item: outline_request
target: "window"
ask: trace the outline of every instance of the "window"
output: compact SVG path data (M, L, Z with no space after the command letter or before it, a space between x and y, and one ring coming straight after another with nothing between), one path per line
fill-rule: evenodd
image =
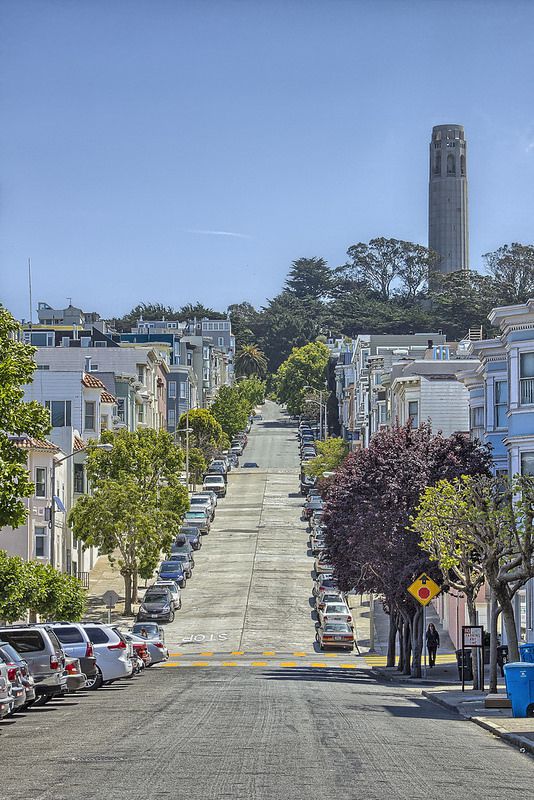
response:
M81 338L80 336L80 347L85 348L89 348L91 344L91 337L82 336Z
M64 347L69 347L70 345L70 337L66 336L61 338L61 346Z
M494 384L494 427L496 428L503 429L507 427L508 393L508 385L506 380L497 380Z
M434 174L437 175L441 175L441 154L442 153L438 152L435 157L434 164Z
M187 352L187 364L188 366L192 366L192 354L191 352Z
M460 166L461 176L465 176L466 174L466 159L464 154L463 153L460 157Z
M144 365L137 365L137 372L138 380L139 382L144 384L145 378L145 369Z
M413 428L417 428L419 420L419 405L418 401L408 401L408 417L411 422Z
M94 344L95 347L100 348L105 348L107 345L105 341L95 341Z
M47 528L44 526L35 526L34 532L35 540L35 558L46 558L48 555Z
M471 439L482 440L485 428L484 413L484 406L479 406L477 407L471 408L470 415L470 421Z
M69 427L71 424L71 401L59 400L61 401L52 400L54 401L46 401L44 406L49 410L52 427Z
M95 627L86 626L85 629L89 637L90 641L94 644L104 644L110 641L109 637L104 629Z
M142 404L138 406L138 422L143 424L144 420L144 404L143 406Z
M84 492L84 468L83 464L79 463L74 463L74 492L81 494Z
M176 398L176 381L169 381L168 386L168 394L169 398L173 399Z
M522 452L521 455L521 474L528 476L534 476L534 452Z
M63 627L57 626L54 629L55 634L61 643L66 644L70 644L85 643L85 640L80 630L73 626L67 626Z
M46 497L46 477L47 469L44 467L37 467L35 470L35 497Z
M30 340L32 345L38 347L53 347L55 343L54 339L55 339L53 332L31 332Z
M176 413L174 409L169 409L168 412L168 425L174 427L176 423Z
M529 405L534 404L534 352L528 353L520 353L520 405Z
M37 369L40 370L49 370L50 368L50 366L48 365L37 365Z
M454 155L450 152L447 157L447 174L448 176L457 174L456 173L456 171Z
M179 385L180 395L180 399L187 399L187 384L185 383L180 383Z
M223 347L224 345L224 337L218 337L218 345L219 347Z
M121 421L125 421L125 399L123 398L118 398L117 401L117 415Z
M85 401L84 429L86 430L95 431L95 423L96 401Z

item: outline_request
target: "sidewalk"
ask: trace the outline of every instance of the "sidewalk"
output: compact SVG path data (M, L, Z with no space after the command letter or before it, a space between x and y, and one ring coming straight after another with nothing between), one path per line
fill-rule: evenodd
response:
M484 703L487 692L472 691L466 684L466 691L462 692L454 652L438 654L436 666L428 669L426 678L417 679L400 674L395 667L391 668L386 667L388 621L379 601L374 602L374 632L375 646L372 654L369 649L370 640L369 619L370 615L368 598L364 598L362 603L359 596L353 596L349 602L354 622L355 634L361 654L376 675L383 679L421 689L421 694L429 700L471 721L524 752L534 754L534 717L513 719L511 709L486 708ZM506 696L503 679L499 676L499 694ZM488 683L488 676L486 671L486 686Z
M133 623L134 616L124 616L124 582L117 566L111 566L107 556L99 556L92 569L89 576L89 585L87 599L87 607L84 619L97 622L108 622L108 610L102 597L106 591L113 590L119 595L120 599L111 614L111 619L114 624L129 626Z

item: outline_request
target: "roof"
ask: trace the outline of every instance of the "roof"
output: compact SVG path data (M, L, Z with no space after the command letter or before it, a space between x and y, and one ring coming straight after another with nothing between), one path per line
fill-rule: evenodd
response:
M397 373L396 377L421 376L441 376L445 375L455 377L455 374L463 368L469 368L478 364L474 359L468 360L458 360L454 359L450 360L422 361L420 360L414 361L408 361L402 370ZM399 363L394 366L398 367Z
M56 453L60 451L60 448L48 440L43 440L27 436L24 434L20 436L10 436L10 441L17 447L28 450L32 449L48 451Z
M103 391L101 395L101 402L103 403L112 404L116 404L117 400L116 399L112 394L107 391Z
M80 436L74 435L73 444L73 450L74 452L78 452L86 449L86 445L82 438Z
M84 386L88 388L97 388L106 389L105 384L98 378L93 375L86 373L84 373L81 381Z

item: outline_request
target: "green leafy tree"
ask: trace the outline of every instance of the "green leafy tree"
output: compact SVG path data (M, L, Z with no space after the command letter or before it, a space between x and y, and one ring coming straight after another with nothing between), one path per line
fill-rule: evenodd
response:
M488 253L483 256L487 270L493 279L497 293L500 298L500 304L508 303L513 304L524 302L534 295L534 246L517 243L503 245L495 251Z
M326 386L326 371L330 355L328 347L321 342L313 342L299 348L294 348L291 354L279 368L276 376L277 394L281 403L285 403L290 414L294 415L302 413L306 400L306 396L310 389L325 390Z
M250 403L248 399L243 397L239 390L238 386L222 386L219 390L215 402L210 406L210 411L221 427L226 436L231 440L236 433L246 428L250 411Z
M202 481L202 476L207 472L207 462L202 451L198 448L194 447L189 449L189 470L190 478L194 486L195 486Z
M519 661L517 633L514 616L513 599L516 593L534 574L534 479L528 476L519 476L512 479L464 476L452 481L443 480L423 493L412 526L421 538L421 545L449 571L460 570L466 551L470 560L484 576L502 613L509 651L510 660ZM492 685L496 686L497 620L493 613L491 628Z
M255 407L264 403L265 399L265 383L256 376L251 376L251 377L240 379L235 385L241 397L248 403L249 411L253 411Z
M28 608L28 591L27 570L24 562L20 557L8 556L5 551L0 550L0 619L9 623L24 618Z
M234 359L234 365L237 377L256 375L260 377L266 374L267 368L267 361L263 352L256 344L243 344L237 352Z
M348 453L348 444L341 438L331 438L324 441L317 441L317 456L308 462L305 467L305 473L310 476L316 478L321 478L325 472L332 472L337 470L343 462Z
M72 576L59 572L49 565L45 565L32 561L27 562L16 556L8 556L4 551L0 551L0 619L11 622L22 619L29 613L38 614L44 618L60 619L72 621L78 620L83 616L86 600L86 594L79 580Z
M259 324L262 316L261 312L257 311L251 303L244 301L243 302L232 304L228 306L228 315L231 321L232 331L236 339L237 345L240 347L245 344L251 344L255 341Z
M492 278L480 274L474 271L465 270L443 275L433 275L431 282L429 296L431 307L431 322L434 328L445 330L449 338L459 339L465 336L470 328L487 326L487 317L492 307L502 304L499 293Z
M23 499L32 495L34 490L26 465L27 459L26 453L10 440L10 435L27 435L40 438L46 435L50 429L50 415L38 402L24 402L24 386L32 381L36 366L33 357L37 349L17 340L22 328L7 310L0 306L0 527L9 526L15 528L24 523L26 516L26 510Z
M312 257L310 258L301 258L293 261L292 266L289 272L284 289L300 299L325 299L329 294L331 286L331 272L324 258Z
M137 583L140 566L145 574L150 564L155 568L161 551L167 549L173 536L177 533L188 505L187 488L180 483L180 476L183 465L183 453L174 443L170 433L144 429L134 432L122 430L116 434L103 432L102 441L114 444L110 452L90 446L87 462L87 474L93 490L93 495L80 497L68 516L68 523L76 537L82 539L86 545L96 546L107 555L111 563L117 562L125 584L125 613L131 613L132 603L137 600Z
M279 366L291 353L293 348L302 347L322 333L323 320L326 308L324 304L318 300L310 298L300 298L290 292L283 292L271 300L261 314L261 319L257 327L256 341L266 355L270 371L274 372Z
M187 413L181 415L178 426L179 430L185 430L188 425L192 432L190 435L190 445L197 448L201 451L205 458L210 458L215 451L219 449L223 449L225 443L225 439L222 427L211 411L207 409L193 409Z

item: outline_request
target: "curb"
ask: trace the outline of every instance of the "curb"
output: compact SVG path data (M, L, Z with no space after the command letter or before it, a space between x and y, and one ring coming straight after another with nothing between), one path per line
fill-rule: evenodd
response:
M391 673L379 667L372 667L368 665L368 667L375 676L389 682L395 682L416 688L420 688L422 686L443 686L442 682L433 680L426 678L413 678L398 672Z
M422 691L422 695L427 699L436 704L452 712L465 719L473 722L480 727L496 736L500 737L505 743L518 748L522 752L527 752L534 756L534 741L530 740L523 736L506 730L506 729L484 717L472 716L461 712L458 707L440 698L433 696L433 692Z

